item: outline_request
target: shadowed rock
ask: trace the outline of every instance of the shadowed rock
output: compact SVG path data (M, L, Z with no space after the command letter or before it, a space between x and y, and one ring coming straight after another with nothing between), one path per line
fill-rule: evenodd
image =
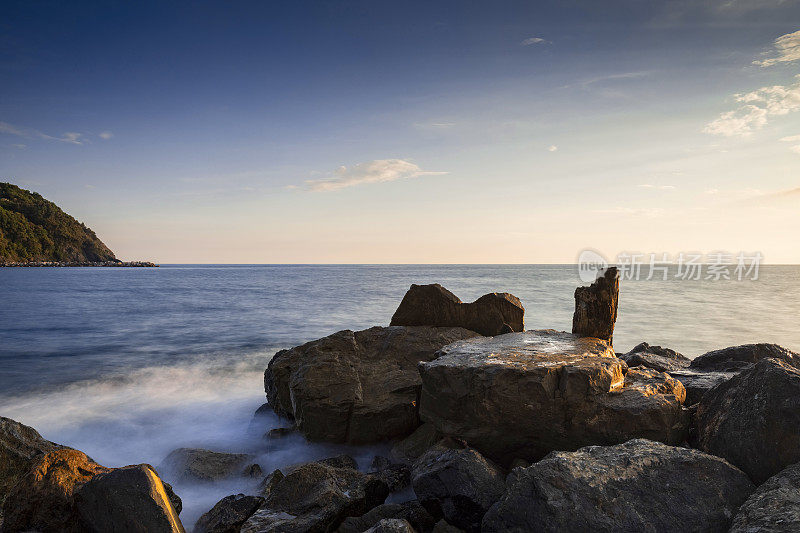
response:
M364 533L415 533L414 529L409 522L404 519L389 518L380 520L377 524L365 531Z
M421 326L415 327L396 327L377 327L355 332L346 329L332 335L276 354L265 372L265 387L269 403L278 414L293 418L297 427L306 438L313 440L357 444L369 443L408 435L419 425L418 398L421 382L416 366L418 362L431 360L438 349L454 341L479 336L474 332L461 328Z
M578 287L575 291L575 308L573 319L572 333L582 337L595 337L612 343L614 327L617 315L619 292L619 282L618 271L616 267L609 267L588 287Z
M694 450L669 446L641 439L614 446L591 446L572 452L553 452L541 461L526 469L516 469L508 476L506 493L489 511L483 519L482 532L639 531L678 531L685 528L693 531L726 532L732 515L755 488L745 474L722 459Z
M171 451L158 468L164 471L171 473L176 479L186 481L203 481L208 482L215 481L229 477L244 475L246 462L253 459L251 455L226 453L194 448L181 448Z
M761 483L790 465L800 461L800 371L783 361L776 359L763 359L745 371L707 392L699 403L697 414L698 448L725 458L748 474L754 482Z
M764 533L791 532L800 531L800 462L787 468L770 478L755 491L739 509L733 521L730 533L751 533L755 532Z
M620 357L630 367L644 366L662 372L670 372L688 367L691 361L681 354L673 350L656 346L652 346L644 341Z
M779 359L796 368L800 368L800 355L776 344L759 343L761 344L749 344L725 348L705 353L691 361L690 368L694 370L726 372L734 372L743 370L763 359L770 358Z
M443 437L443 436L432 423L424 423L417 428L413 433L404 439L396 443L391 449L389 453L389 458L395 462L409 465L413 464L416 460Z
M192 533L238 533L242 525L264 503L264 498L255 496L249 496L242 494L228 496L222 499L210 510L199 518Z
M680 381L684 386L686 390L686 399L684 403L687 406L696 404L701 400L705 393L736 375L734 372L698 371L686 368L686 369L669 371L670 376Z
M388 503L377 506L361 516L346 518L338 528L337 533L361 533L385 519L404 519L416 530L422 533L429 533L433 528L436 521L416 499L402 503Z
M464 303L452 293L439 284L419 285L412 284L392 317L390 326L424 326L461 327L488 336L511 332L523 331L524 308L518 298L508 293L489 293L470 303Z

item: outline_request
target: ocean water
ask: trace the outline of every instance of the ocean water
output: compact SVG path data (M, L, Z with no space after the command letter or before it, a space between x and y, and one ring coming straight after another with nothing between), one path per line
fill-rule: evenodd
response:
M81 449L107 467L146 462L157 466L172 449L184 446L252 453L265 471L303 460L348 452L366 466L375 453L386 452L386 446L351 449L339 446L305 443L298 435L272 442L261 438L265 430L282 424L275 416L252 422L252 412L264 402L263 372L273 352L341 330L387 324L410 283L441 283L466 302L492 291L508 291L520 297L526 310L525 327L570 330L575 286L582 285L575 265L503 265L257 266L165 265L159 268L34 268L30 269L0 268L0 414L32 426L50 440ZM761 266L758 281L685 281L670 275L668 280L622 280L614 349L625 352L641 341L673 348L691 358L716 348L751 342L773 342L800 352L800 266ZM218 484L174 484L185 503L181 517L187 529L223 495L253 489L253 481L237 480ZM160 472L170 482L169 472Z

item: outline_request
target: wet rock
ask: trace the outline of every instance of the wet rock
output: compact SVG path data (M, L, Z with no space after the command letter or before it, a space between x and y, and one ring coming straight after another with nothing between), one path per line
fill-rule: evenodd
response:
M763 359L745 371L707 392L700 402L697 412L698 447L707 452L723 457L747 473L755 483L761 483L790 465L800 461L800 371L779 359Z
M463 533L463 530L452 525L443 519L437 522L433 528L432 533Z
M423 386L420 403L421 419L435 426L440 433L463 439L486 456L507 467L514 459L537 460L552 450L573 450L589 444L613 444L639 437L675 444L685 441L689 421L681 406L686 394L681 384L666 374L642 368L626 370L626 364L617 358L607 341L550 330L539 330L456 342L442 349L437 359L420 365Z
M44 439L35 429L5 417L0 417L0 504L11 489L31 468L44 454L60 448L60 446Z
M362 533L384 519L404 519L416 530L422 533L429 533L433 528L436 521L416 499L402 503L388 503L377 506L360 517L347 517L338 528L338 533Z
M686 390L686 398L684 404L688 406L696 404L700 401L705 393L720 384L735 376L736 372L726 372L700 371L689 369L669 371L670 376L680 381Z
M264 502L264 498L255 496L249 496L242 494L228 496L222 499L210 510L200 517L194 528L193 533L239 533L241 526Z
M265 435L266 438L271 439L281 439L285 437L293 434L296 432L296 428L292 427L282 427L278 428L273 428L268 431Z
M316 462L337 468L341 468L358 469L358 465L356 460L352 457L345 454L340 455L322 459L317 461Z
M688 367L691 361L681 354L673 350L656 346L651 346L647 343L641 343L630 351L620 357L630 367L642 366L662 372L670 372Z
M403 519L383 519L364 533L416 533L410 523Z
M97 474L79 488L75 494L77 508L84 523L93 531L106 532L122 531L133 533L183 533L184 529L165 488L155 471L148 465L137 465L115 469L106 473Z
M696 531L726 532L732 516L755 488L745 474L722 459L696 450L669 446L641 439L612 446L590 446L574 452L553 452L541 461L526 469L516 469L508 477L506 494L492 507L483 519L482 530L486 532L531 531L551 532L570 531L674 531L686 528Z
M575 291L575 308L573 319L572 333L582 337L592 337L601 339L612 343L614 326L617 316L619 292L619 280L617 267L610 267L600 274L594 282L588 287L578 287Z
M260 465L254 463L246 466L242 472L242 477L257 478L261 478L263 475L263 471Z
M431 447L444 437L436 428L432 423L423 423L410 435L404 439L396 443L389 452L389 457L393 462L411 465Z
M420 378L416 368L418 362L431 360L438 349L454 341L477 336L474 332L461 328L420 327L376 327L356 332L346 330L292 349L278 352L270 362L265 374L265 387L269 401L278 414L293 417L299 430L310 440L360 444L407 436L419 425L417 402L420 386Z
M370 467L369 472L385 482L391 493L396 492L410 485L411 479L411 470L408 465L400 463L392 463L388 458L380 456L375 456Z
M796 368L800 368L800 355L776 344L759 343L761 344L748 344L711 351L696 358L691 362L690 368L696 370L724 372L734 372L743 370L763 359L770 358L779 359Z
M329 531L335 529L347 516L360 516L383 502L388 494L388 488L384 482L372 476L350 468L338 468L319 462L302 464L274 484L268 494L264 503L242 526L241 533L254 533L266 531L299 532Z
M247 462L252 460L253 456L246 454L238 454L217 452L204 449L192 448L180 448L173 451L167 456L158 469L169 473L176 479L184 481L204 481L209 482L241 475Z
M800 462L787 468L770 478L755 491L740 508L733 521L730 533L748 533L793 532L800 531Z
M508 293L489 293L470 303L464 303L452 293L439 284L419 285L412 284L392 318L390 326L425 326L460 327L489 336L523 331L524 309L519 299Z
M258 491L261 496L266 497L270 494L272 490L285 476L281 470L276 469L268 475L267 475L263 481L259 484Z
M435 447L424 454L414 465L412 482L415 493L424 507L436 518L444 518L450 523L471 532L480 531L481 519L492 504L500 498L504 491L504 476L500 469L473 449L451 449Z

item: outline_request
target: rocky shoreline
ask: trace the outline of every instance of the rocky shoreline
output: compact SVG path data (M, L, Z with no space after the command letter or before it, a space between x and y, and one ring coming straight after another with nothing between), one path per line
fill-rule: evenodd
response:
M160 266L152 262L142 261L112 261L90 262L70 262L45 261L41 262L0 262L0 267L157 267Z
M388 456L376 456L367 470L345 455L263 471L250 454L183 448L174 451L158 466L135 465L117 469L102 467L80 452L46 441L33 429L8 419L0 419L0 496L3 518L0 531L185 531L179 517L182 501L161 478L208 483L237 478L258 480L256 492L226 496L199 519L192 530L199 533L324 532L405 532L650 531L771 532L800 530L800 355L774 344L751 344L712 351L692 360L670 349L642 343L627 353L615 353L612 344L619 294L618 273L612 266L590 286L576 289L572 333L543 329L523 330L524 307L514 295L493 293L467 304L439 285L412 285L387 328L379 325L362 331L345 330L275 354L263 375L267 402L257 411L252 424L259 425L260 414L271 409L286 421L283 428L263 427L265 443L296 431L310 441L353 444L392 443Z

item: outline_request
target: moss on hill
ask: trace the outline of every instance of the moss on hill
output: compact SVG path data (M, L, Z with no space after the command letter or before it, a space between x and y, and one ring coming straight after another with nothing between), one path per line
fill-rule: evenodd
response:
M0 262L49 261L66 261L83 262L116 261L114 254L96 235L92 230L61 210L58 206L36 193L18 187L12 184L0 182Z

